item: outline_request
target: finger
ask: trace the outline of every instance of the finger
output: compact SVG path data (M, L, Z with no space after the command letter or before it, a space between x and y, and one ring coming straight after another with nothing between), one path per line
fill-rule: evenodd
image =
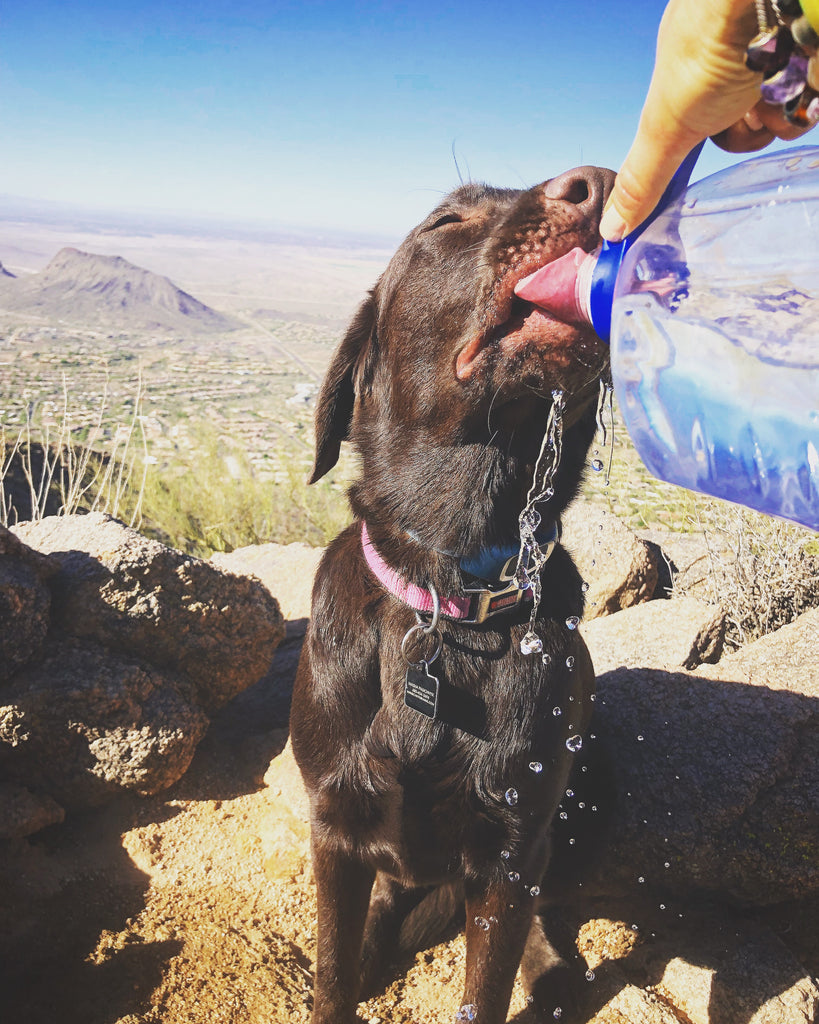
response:
M808 84L819 93L819 55L814 55L810 60L808 64L807 75Z
M793 124L785 117L781 106L770 104L760 100L753 109L766 129L776 137L784 141L794 141L806 133L813 126L801 127Z
M652 133L641 126L618 174L600 225L600 234L609 241L619 241L649 216L656 206L677 169L699 139L692 134L680 131L672 135L665 133Z
M712 141L720 148L727 152L734 153L746 153L755 152L764 148L775 138L774 133L767 129L754 110L750 111L745 117L721 132L711 137Z

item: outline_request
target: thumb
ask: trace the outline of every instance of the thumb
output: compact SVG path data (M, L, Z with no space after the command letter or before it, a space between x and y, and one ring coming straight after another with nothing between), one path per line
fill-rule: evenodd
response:
M677 169L693 147L701 140L691 133L683 132L670 136L653 135L641 127L617 176L600 224L600 235L610 242L619 241L642 223L654 210Z

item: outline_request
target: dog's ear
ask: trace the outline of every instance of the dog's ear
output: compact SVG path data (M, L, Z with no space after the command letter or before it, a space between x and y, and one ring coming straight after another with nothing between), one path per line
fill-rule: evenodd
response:
M319 396L315 419L316 452L314 465L308 483L314 483L327 473L338 461L341 442L348 438L354 407L357 389L368 386L371 380L376 347L376 305L372 292L358 309L328 368Z

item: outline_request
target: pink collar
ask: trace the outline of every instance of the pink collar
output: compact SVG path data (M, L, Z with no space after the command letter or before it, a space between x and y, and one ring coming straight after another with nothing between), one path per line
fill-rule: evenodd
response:
M464 596L452 596L440 599L440 613L447 618L470 624L480 623L489 617L515 607L525 597L531 597L531 590L522 590L513 581L507 585L495 588L486 587L464 588ZM361 528L362 548L368 566L376 578L388 592L417 612L432 614L434 605L433 597L430 591L404 579L398 571L387 565L370 540L366 525L362 520Z

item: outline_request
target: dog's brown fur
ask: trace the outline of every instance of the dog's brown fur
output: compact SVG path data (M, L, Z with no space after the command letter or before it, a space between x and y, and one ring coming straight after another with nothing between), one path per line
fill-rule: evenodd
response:
M406 913L433 887L462 892L466 909L467 964L463 1003L476 1006L479 1024L505 1022L515 975L528 940L524 979L550 1014L560 997L549 981L557 958L533 918L537 903L529 890L541 884L548 859L550 826L573 760L565 740L588 721L594 672L584 643L565 621L584 611L580 576L560 544L542 571L543 595L536 626L549 659L520 654L520 641L527 628L528 605L478 626L444 622L442 654L433 668L456 703L449 719L432 721L404 706L401 640L415 620L414 613L380 586L364 562L360 537L362 518L379 553L409 580L454 595L463 585L458 558L494 545L513 545L555 388L565 394L563 449L553 497L540 511L554 521L576 493L595 426L595 400L607 353L590 328L559 323L512 297L515 282L577 245L589 251L598 244L598 221L614 175L596 168L581 168L524 192L467 184L450 195L403 243L352 323L329 368L318 405L315 481L335 464L341 441L350 439L361 456L361 477L350 493L357 521L330 545L316 576L311 625L300 662L291 714L292 745L311 799L313 860L318 893L318 946L313 1024L352 1024L362 985L372 985L393 951ZM519 795L514 807L503 796L512 787Z

